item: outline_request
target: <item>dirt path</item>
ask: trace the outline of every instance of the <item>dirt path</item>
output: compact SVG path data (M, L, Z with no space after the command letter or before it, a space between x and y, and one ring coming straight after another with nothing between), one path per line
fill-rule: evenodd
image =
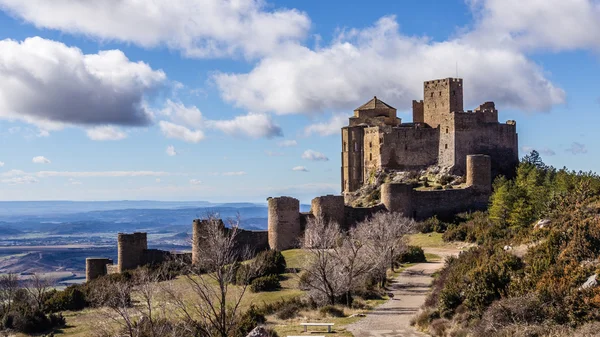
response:
M437 262L420 263L406 269L395 279L390 286L390 290L395 296L383 304L375 308L363 319L346 327L352 333L356 337L406 337L429 336L418 331L410 326L410 321L425 301L426 297L431 285L432 279L431 275L443 266L444 257L450 255L458 254L458 250L450 249L423 249L428 253L433 253L442 256L442 260Z

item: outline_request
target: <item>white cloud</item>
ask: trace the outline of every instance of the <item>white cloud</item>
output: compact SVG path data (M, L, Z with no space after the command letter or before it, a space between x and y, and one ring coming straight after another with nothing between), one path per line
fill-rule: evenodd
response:
M280 126L274 123L272 119L267 114L248 113L247 115L237 116L231 120L223 120L207 121L207 125L217 129L231 136L248 136L254 138L266 138L279 137L283 136L283 132Z
M297 167L293 167L292 170L295 171L308 172L308 169L306 167L302 166L295 166Z
M143 103L144 95L162 84L167 79L163 71L156 71L143 62L132 62L119 50L100 51L96 54L84 54L79 48L69 47L62 43L33 36L21 42L7 39L0 41L0 118L19 119L37 125L40 129L40 136L46 136L50 130L58 130L70 125L94 126L99 125L116 125L133 126L146 125L151 122L151 118Z
M112 126L101 126L86 130L87 135L90 139L99 141L116 140L120 140L126 138L128 135L117 128Z
M246 172L244 171L236 171L232 172L222 172L221 175L224 176L239 176L246 175Z
M329 160L327 156L322 153L312 150L308 150L304 151L301 157L304 159L314 161L327 161Z
M6 177L10 177L26 175L27 173L21 170L13 169L6 172L1 173L0 176Z
M528 50L541 49L561 50L592 49L600 50L600 3L596 0L574 0L570 1L558 0L540 0L532 1L510 0L469 0L477 20L476 27L470 38L477 39L477 42L490 45L500 43L505 46Z
M179 102L175 102L170 99L166 101L164 108L159 113L165 116L168 116L171 121L175 123L185 125L191 127L198 128L202 128L204 124L203 116L200 110L196 106L186 107L183 103Z
M178 154L174 147L175 146L169 145L166 150L166 154L169 156L176 156Z
M201 184L201 181L197 179L190 179L189 182L191 185L197 185Z
M38 181L37 179L31 176L23 176L21 177L16 177L5 179L0 180L0 182L5 183L12 185L21 184L28 184L37 183Z
M48 164L52 162L50 160L43 156L37 156L32 158L32 162L38 164Z
M83 184L81 182L76 180L72 178L71 178L68 180L70 185L79 185Z
M565 152L569 152L574 155L587 153L587 149L585 145L577 142L573 142L569 148L565 150L567 151Z
M549 80L545 71L519 51L499 44L489 46L478 44L477 40L467 35L460 35L455 38L440 42L402 34L394 16L380 18L371 28L342 30L329 45L314 49L297 44L289 45L286 50L262 58L249 73L215 73L214 79L223 99L243 108L258 112L274 112L278 114L314 114L329 110L350 111L376 95L400 110L410 110L412 99L422 99L423 81L433 79L455 76L457 61L460 77L464 78L465 107L478 105L487 100L494 100L501 109L513 108L531 111L548 111L553 105L565 103L565 92Z
M343 126L347 125L349 115L341 113L332 115L330 119L325 122L315 123L310 125L305 128L304 133L308 136L314 133L318 134L322 136L326 136L338 134L339 135Z
M2 167L6 164L4 162L0 161L0 167Z
M114 40L134 43L144 47L151 47L165 45L172 49L181 50L184 55L192 57L203 57L233 55L240 52L248 56L260 55L272 52L286 42L304 38L310 27L310 20L305 14L293 9L279 9L268 11L265 2L260 0L238 0L234 1L212 0L182 0L178 1L162 0L145 1L131 0L116 1L44 0L0 0L0 7L16 16L41 28L55 29L69 33L95 37L101 40Z
M35 175L39 177L69 177L78 178L101 177L137 177L160 176L168 176L173 174L168 172L156 171L38 171Z
M284 140L279 142L276 144L280 147L290 147L297 146L297 141L295 140Z
M204 139L204 135L203 131L199 130L191 130L184 126L165 121L160 121L159 126L163 134L168 138L173 138L182 140L188 142L193 143L197 143Z
M275 157L284 156L284 153L282 152L275 151L271 151L268 150L264 152L268 155L267 156L271 157Z

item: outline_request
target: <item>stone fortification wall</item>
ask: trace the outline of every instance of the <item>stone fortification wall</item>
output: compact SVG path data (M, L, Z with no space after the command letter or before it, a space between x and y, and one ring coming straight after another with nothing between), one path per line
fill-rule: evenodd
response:
M345 221L345 210L344 197L340 195L327 195L325 196L317 197L312 200L311 205L311 211L312 215L318 218L322 218L326 221L330 221L338 223L339 225L343 225Z
M387 183L381 185L381 202L389 212L394 212L401 213L405 216L412 217L414 212L413 205L413 185L402 183Z
M143 264L143 256L144 252L147 248L147 233L136 232L132 234L118 233L118 267L119 273L130 269L134 269Z
M458 213L467 211L486 210L490 195L491 194L478 191L471 188L463 189L438 190L428 191L413 191L412 200L412 217L417 220L423 220L435 215L441 218L448 218Z
M354 226L360 222L365 220L373 215L378 212L384 211L386 210L385 205L382 204L371 207L355 207L345 206L345 222L341 225L343 229L347 230Z
M113 263L112 259L104 258L86 258L86 281L90 281L102 276L107 275L108 271L107 270L107 265L112 265Z
M412 103L413 123L424 123L424 104L423 100L418 101L414 100L413 99Z
M491 160L490 156L484 155L478 154L480 155L471 155L467 156L466 164L467 168L466 181L467 186L471 187L476 190L484 192L491 192L492 177L491 168Z
M143 253L143 257L141 265L156 264L162 263L170 259L173 255L171 252L157 249L146 249Z
M197 264L201 255L201 250L203 239L204 227L208 220L203 220L197 219L192 222L192 263Z
M261 251L269 249L269 235L268 231L256 231L240 230L237 235L236 242L236 246L241 247L249 247L253 253L257 253Z
M442 117L452 112L459 111L463 111L463 94L462 79L454 78L433 80L424 82L424 122L431 126L432 128L436 128L440 125Z
M342 127L342 183L341 181L343 191L354 191L362 186L363 180L364 146L364 130L366 126Z
M270 198L268 201L268 241L271 249L279 250L283 250L297 247L298 243L298 239L302 233L300 221L300 203L298 199L283 196L283 197Z

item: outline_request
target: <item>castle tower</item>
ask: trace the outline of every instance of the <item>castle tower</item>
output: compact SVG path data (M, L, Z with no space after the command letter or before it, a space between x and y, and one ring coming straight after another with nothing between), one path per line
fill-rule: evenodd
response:
M268 203L268 239L270 248L279 251L298 247L299 242L302 232L300 221L300 204L299 200L291 197L282 196L284 197L269 198Z
M477 191L486 192L491 192L492 185L491 170L491 158L486 155L476 154L474 155L468 155L466 159L466 180L467 186L471 187Z
M412 185L403 183L386 183L381 185L381 201L389 212L394 212L401 213L407 217L413 217L412 196L413 190Z
M89 257L91 258L86 258L86 282L93 280L102 276L107 275L107 265L113 265L113 260L106 258L93 258Z
M317 218L321 217L325 220L335 222L343 228L345 224L345 210L344 197L342 196L327 195L314 198L311 203L311 213Z
M437 128L442 123L449 113L454 112L463 112L463 83L462 79L456 78L446 78L434 80L424 82L423 120L423 121L433 128ZM413 115L416 113L413 110Z
M139 232L132 233L134 234L118 233L118 272L120 273L126 270L134 269L143 264L143 256L144 252L147 248L147 233Z

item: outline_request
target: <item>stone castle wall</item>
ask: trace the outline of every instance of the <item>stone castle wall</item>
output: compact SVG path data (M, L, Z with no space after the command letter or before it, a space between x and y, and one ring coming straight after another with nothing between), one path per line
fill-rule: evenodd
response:
M147 233L136 232L132 234L120 233L118 235L118 269L120 273L126 270L134 269L143 264L143 256L144 252L147 248Z
M300 215L300 203L298 199L284 196L284 197L269 198L268 203L268 239L269 245L272 249L279 250L287 249L298 245L298 240L301 234Z
M315 217L322 218L326 221L330 221L335 222L339 224L343 224L345 217L345 208L344 197L340 195L336 196L332 195L323 196L314 198L311 203L311 212Z
M107 265L112 265L113 263L112 259L104 258L86 258L86 282L93 280L97 278L105 275L108 273L107 269Z

